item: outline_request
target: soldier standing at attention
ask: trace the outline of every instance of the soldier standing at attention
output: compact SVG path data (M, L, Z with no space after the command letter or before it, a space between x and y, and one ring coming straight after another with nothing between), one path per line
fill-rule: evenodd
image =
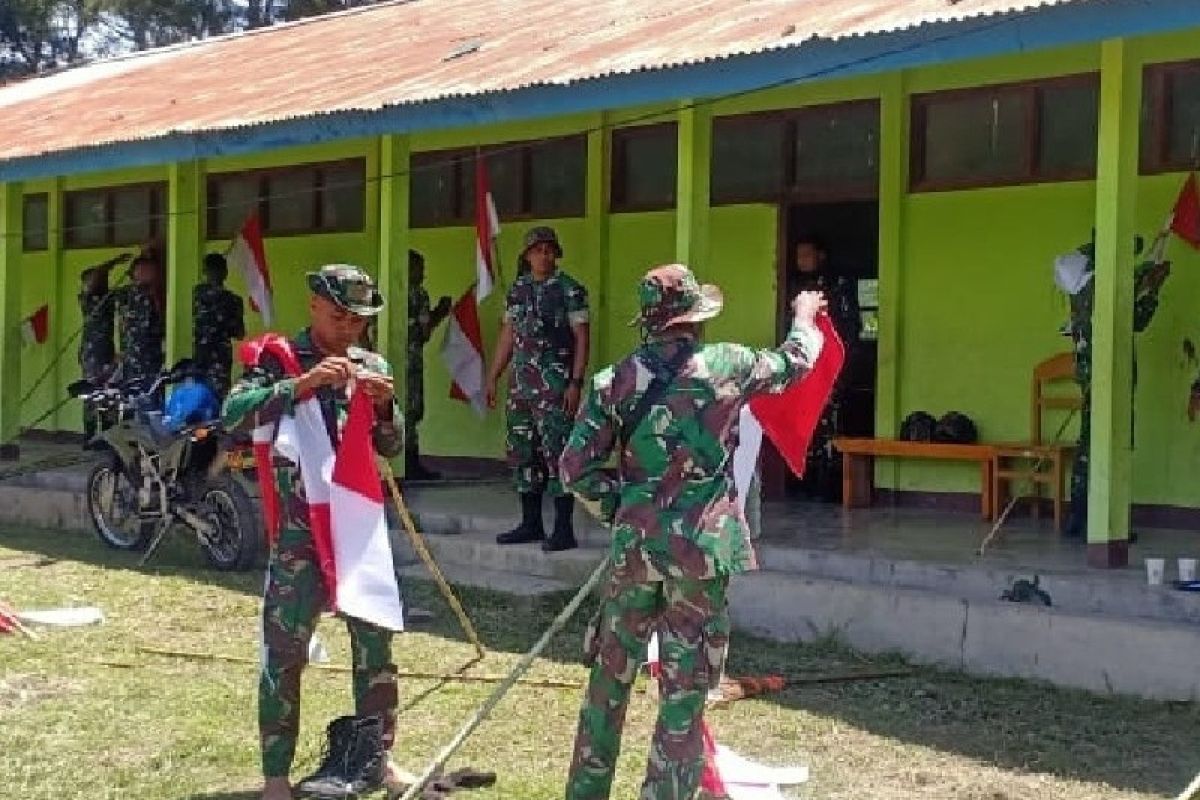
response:
M244 305L242 298L223 286L229 273L225 257L218 253L210 253L205 257L203 269L205 281L193 288L193 357L197 366L204 372L208 385L219 398L224 398L230 389L232 378L233 351L232 340L245 338Z
M653 633L659 634L661 673L660 709L641 797L692 799L698 790L704 762L701 726L706 694L719 681L729 630L726 595L728 577L757 567L745 520L738 509L732 459L741 407L756 393L781 391L812 369L824 340L814 321L825 305L820 293L803 292L793 301L794 319L785 341L776 349L758 350L731 343L700 344L701 324L719 313L724 302L717 286L700 286L687 266L671 265L648 271L638 289L644 344L625 359L598 373L561 458L561 479L612 531L613 569L598 612L585 637L585 655L591 669L566 790L567 800L603 800L609 797L631 687ZM615 469L605 467L615 450L620 461Z
M115 367L114 322L115 307L109 290L109 273L113 267L130 259L132 255L127 253L115 257L101 264L88 268L81 273L81 288L78 298L82 319L82 325L78 358L82 378L96 385L106 382ZM94 409L85 404L83 418L83 427L85 442L91 440L97 431L97 422Z
M429 295L424 286L425 268L424 257L417 251L409 250L408 320L405 413L406 426L405 449L405 477L414 480L436 480L440 478L439 474L426 469L421 462L417 426L423 418L424 408L424 362L423 357L424 347L431 337L432 332L447 316L451 307L451 299L447 296L441 296L436 307L431 308Z
M385 303L372 280L356 267L336 264L308 274L311 324L288 343L303 372L297 377L287 377L276 359L268 356L245 372L223 406L226 428L248 431L292 413L296 399L312 392L319 401L321 414L334 442L346 421L350 405L345 387L352 377L375 402L377 421L372 437L376 453L389 459L401 453L404 420L394 400L390 366L381 356L358 347L369 319L379 313ZM292 796L288 777L299 731L301 675L315 623L327 602L298 469L282 466L277 477L284 520L269 559L263 611L264 663L260 678L258 707L265 800L289 800ZM329 726L327 758L318 771L300 783L300 791L322 797L362 796L399 780L396 770L386 755L393 742L397 702L396 669L391 657L392 632L356 619L346 618L352 645L356 717L340 717Z
M575 500L563 489L558 473L559 459L580 401L589 348L589 315L586 288L556 266L563 253L555 232L549 227L535 227L526 234L521 260L529 269L519 276L507 293L505 314L487 382L488 407L495 407L498 378L512 361L506 410L508 459L515 471L515 481L521 504L522 522L514 529L497 537L499 544L542 542L543 551L552 552L576 548L572 518ZM548 490L554 498L556 518L551 538L545 539L541 509L543 493Z
M112 292L116 307L120 346L120 361L122 382L137 383L147 389L163 369L164 359L163 341L165 333L161 267L153 254L144 251L133 260L130 269L132 282Z

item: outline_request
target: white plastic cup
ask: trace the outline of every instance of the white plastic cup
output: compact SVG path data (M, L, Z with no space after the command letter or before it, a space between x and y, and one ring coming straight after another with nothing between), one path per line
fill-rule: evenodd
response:
M1184 582L1188 582L1196 580L1197 559L1193 558L1178 558L1178 576L1180 581Z
M1165 559L1161 558L1146 558L1145 563L1147 574L1147 580L1149 585L1161 585L1163 582L1165 567Z

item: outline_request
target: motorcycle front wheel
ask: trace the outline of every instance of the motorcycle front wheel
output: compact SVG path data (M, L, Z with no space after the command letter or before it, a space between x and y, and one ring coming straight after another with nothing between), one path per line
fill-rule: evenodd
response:
M227 474L206 484L201 500L201 515L212 525L213 534L210 540L201 539L202 548L210 565L221 571L248 570L255 566L264 550L263 528L258 519L252 500L243 485Z
M92 469L88 476L86 498L88 514L98 538L108 547L119 550L134 551L145 549L155 528L155 520L143 520L138 513L137 490L129 481L115 456L110 456L99 461Z

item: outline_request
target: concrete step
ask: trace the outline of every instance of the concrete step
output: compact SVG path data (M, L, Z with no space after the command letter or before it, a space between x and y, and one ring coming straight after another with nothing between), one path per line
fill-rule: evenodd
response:
M1200 658L1200 630L1195 625L1070 612L1024 604L956 597L945 593L814 577L767 569L733 579L729 604L735 627L776 640L805 642L831 635L853 648L871 653L898 652L913 660L978 674L1035 679L1097 692L1131 694L1154 699L1186 701L1200 699L1200 675L1194 667Z
M519 599L534 600L551 595L568 592L575 588L571 583L550 578L517 574L510 572L439 562L438 566L450 584L488 589L506 594ZM399 571L401 578L411 578L433 581L433 576L423 563L413 563L401 567Z

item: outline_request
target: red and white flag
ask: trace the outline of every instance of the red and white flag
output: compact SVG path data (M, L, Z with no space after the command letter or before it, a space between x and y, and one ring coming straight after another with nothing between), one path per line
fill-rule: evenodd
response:
M706 795L734 800L786 800L780 790L781 786L798 785L808 782L809 774L807 767L772 767L754 762L717 743L708 723L704 721L701 728L705 758L700 787ZM647 670L653 678L660 679L661 672L657 632L651 636L648 647Z
M1191 173L1186 179L1172 211L1172 215L1169 226L1174 233L1194 248L1200 249L1200 193L1195 174Z
M375 419L374 405L362 391L351 389L350 407L336 452L325 425L318 400L312 396L298 397L293 414L259 427L254 431L255 452L268 532L273 539L280 525L279 504L270 463L276 454L299 466L318 565L332 609L383 628L403 631L403 615L386 520L384 499L371 434ZM264 354L272 356L289 375L300 375L300 365L286 338L270 333L242 345L241 358L248 365L256 364Z
M444 336L441 353L451 377L450 397L471 404L482 417L486 410L484 380L484 357L483 340L478 311L479 303L493 291L495 279L494 243L500 227L488 181L485 159L480 155L476 161L476 281L453 305Z
M273 295L268 265L266 259L261 230L261 225L257 213L251 213L231 243L227 258L241 274L246 287L251 308L261 315L264 326L271 326L273 319Z
M828 402L845 357L845 349L828 315L823 313L816 321L824 337L824 344L811 371L801 380L794 383L781 393L754 396L742 409L739 425L739 444L734 454L734 477L740 505L744 509L746 496L757 464L763 435L769 438L794 474L799 478L804 473L807 455L815 429Z
M42 344L48 339L48 305L44 304L31 315L22 322L22 337L27 344Z

